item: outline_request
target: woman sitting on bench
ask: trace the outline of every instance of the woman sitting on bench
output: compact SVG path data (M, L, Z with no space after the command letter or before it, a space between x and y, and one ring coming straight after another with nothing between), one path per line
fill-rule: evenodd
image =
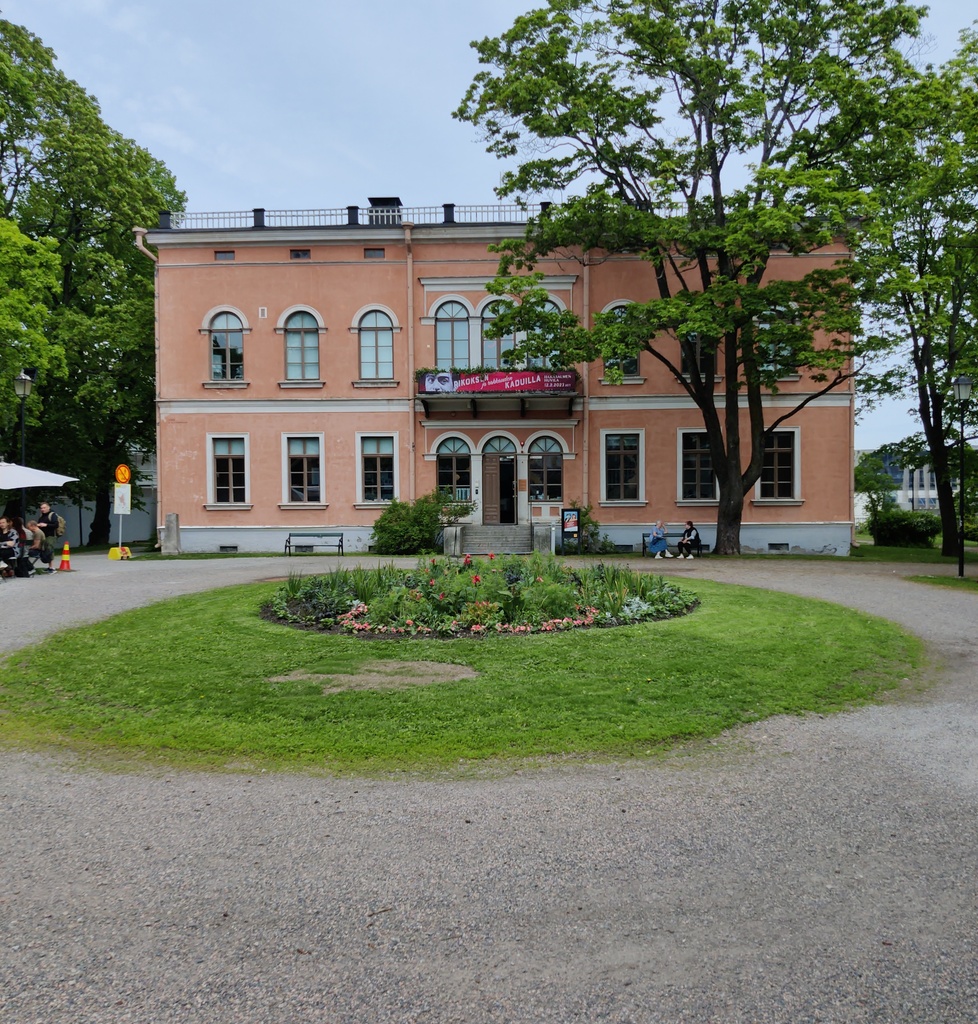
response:
M685 559L690 559L694 558L693 551L694 547L700 550L700 538L697 530L691 521L686 521L684 533L678 543L679 557Z
M655 558L672 558L673 556L668 550L665 528L663 522L660 520L655 523L649 535L649 544L648 548Z

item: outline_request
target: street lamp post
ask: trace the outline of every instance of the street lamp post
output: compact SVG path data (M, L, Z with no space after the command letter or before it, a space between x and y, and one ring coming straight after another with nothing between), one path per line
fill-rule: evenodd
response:
M964 578L964 543L965 521L965 405L970 396L973 382L970 377L961 374L953 381L953 390L955 398L959 402L960 416L960 456L959 501L958 568L958 578Z
M25 411L26 399L30 396L33 385L33 379L23 369L19 376L14 379L14 390L20 400L21 412L21 464L26 466L26 448ZM27 511L26 496L26 488L22 488L20 513L22 519L26 520Z

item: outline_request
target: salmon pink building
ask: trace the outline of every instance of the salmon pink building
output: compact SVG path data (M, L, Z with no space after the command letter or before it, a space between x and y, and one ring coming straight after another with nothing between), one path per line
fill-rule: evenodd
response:
M610 540L622 548L640 550L642 533L658 518L676 527L693 519L707 544L714 542L717 496L701 415L678 382L648 353L624 363L622 383L610 383L601 361L557 371L541 360L513 369L503 359L511 342L487 337L495 299L485 290L498 262L487 246L523 233L526 211L512 206L406 208L394 198L370 200L370 206L308 211L162 215L159 228L136 234L154 247L157 261L158 483L160 521L177 514L183 551L281 551L290 532L325 530L342 534L345 552L369 551L374 520L392 499L410 500L439 488L476 505L460 541L466 551L549 549L560 534L562 508L587 504ZM853 392L842 388L817 398L774 433L762 478L747 500L741 537L744 550L848 553L852 527ZM554 258L539 265L551 303L583 319L654 294L651 266L637 257L619 256L590 265ZM771 273L799 277L821 258L828 266L842 254L827 252L808 257L772 256ZM769 401L772 409L794 405L815 386L803 377L788 377Z

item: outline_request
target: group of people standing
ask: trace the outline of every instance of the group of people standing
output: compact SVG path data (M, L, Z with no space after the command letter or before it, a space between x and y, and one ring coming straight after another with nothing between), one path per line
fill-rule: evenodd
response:
M650 531L648 548L655 558L670 558L674 557L668 549L667 534L663 522L659 519ZM692 521L686 521L684 531L677 545L680 559L694 559L693 548L700 549L700 538L697 530Z
M43 501L39 507L39 516L25 523L20 516L0 517L0 571L6 576L28 578L36 575L37 571L32 563L34 554L43 566L41 572L50 574L56 571L51 564L53 560L58 535L64 532L61 519L50 507L49 503Z

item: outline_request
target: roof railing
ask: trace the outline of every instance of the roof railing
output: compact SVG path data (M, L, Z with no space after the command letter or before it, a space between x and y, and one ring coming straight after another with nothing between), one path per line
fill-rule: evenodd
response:
M531 204L518 203L467 205L447 204L417 207L394 206L346 207L327 209L269 210L258 208L248 211L190 213L165 211L160 214L159 228L163 230L214 230L237 229L347 227L355 226L396 227L406 223L422 225L464 224L468 225L525 224L529 218L544 213L551 204L544 202Z

